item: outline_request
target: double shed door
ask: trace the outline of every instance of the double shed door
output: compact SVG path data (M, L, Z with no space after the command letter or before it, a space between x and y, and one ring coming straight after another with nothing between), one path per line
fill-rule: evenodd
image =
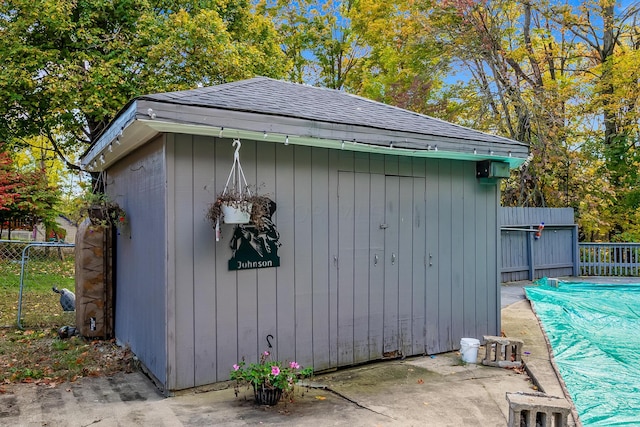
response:
M338 190L339 219L338 224L338 264L337 315L338 365L342 366L382 358L425 353L425 267L426 263L425 232L426 182L425 177L411 177L364 173L340 172Z

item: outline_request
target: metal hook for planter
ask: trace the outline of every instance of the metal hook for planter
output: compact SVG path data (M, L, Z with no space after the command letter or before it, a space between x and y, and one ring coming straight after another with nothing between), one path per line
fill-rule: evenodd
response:
M235 149L234 156L234 162L237 161L239 161L239 151L241 147L241 142L239 139L235 139L232 143L232 146L236 146L237 144L237 148Z
M250 196L251 194L240 163L239 155L239 151L241 147L241 142L239 139L235 139L231 145L235 147L233 164L228 178L223 191L223 194L227 194L229 183L232 182L233 189L242 195L245 190ZM243 188L243 182L244 184L244 191Z
M232 182L233 191L236 192L238 197L243 198L245 191L247 196L251 196L251 192L245 177L240 163L239 154L241 143L239 139L235 139L232 143L232 147L235 147L233 162L230 173L222 193L224 196L229 190L229 183ZM220 231L220 218L216 219L215 229L216 241L219 241L221 236ZM244 182L244 188L242 187Z

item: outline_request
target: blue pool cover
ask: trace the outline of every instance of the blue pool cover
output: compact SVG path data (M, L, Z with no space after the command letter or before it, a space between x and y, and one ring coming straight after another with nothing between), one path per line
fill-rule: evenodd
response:
M525 287L525 292L541 322L550 342L557 367L575 404L580 419L585 426L640 426L640 283L626 284L607 284L559 282L558 287L549 286L547 279L541 279L536 287Z

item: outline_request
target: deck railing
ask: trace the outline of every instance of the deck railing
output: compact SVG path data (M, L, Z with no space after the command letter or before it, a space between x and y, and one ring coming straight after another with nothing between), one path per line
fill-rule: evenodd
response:
M640 243L579 243L579 260L580 274L584 276L640 276Z

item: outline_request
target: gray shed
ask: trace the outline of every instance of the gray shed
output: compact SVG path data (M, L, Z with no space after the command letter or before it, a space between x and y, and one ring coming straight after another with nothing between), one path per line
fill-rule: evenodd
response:
M107 192L125 209L130 223L116 238L115 305L115 336L130 348L167 393L229 379L231 366L243 357L252 362L270 345L276 359L294 361L319 371L378 359L445 352L460 348L460 338L500 333L500 281L499 178L527 159L527 145L337 91L263 78L255 78L222 85L139 97L128 103L82 159L84 169L104 172ZM233 225L221 225L222 239L218 242L204 212L227 180L233 160L235 138L241 141L240 159L248 182L262 186L276 204L273 220L279 234L279 267L229 270Z

